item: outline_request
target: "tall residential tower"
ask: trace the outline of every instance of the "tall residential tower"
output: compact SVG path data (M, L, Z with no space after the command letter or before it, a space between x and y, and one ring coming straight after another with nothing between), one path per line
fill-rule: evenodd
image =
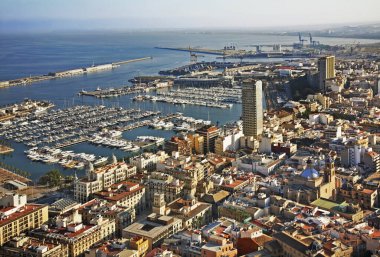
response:
M242 110L243 130L243 134L248 137L252 136L256 138L262 134L263 130L263 104L262 85L262 81L258 80L259 81L253 80L244 80L242 86Z
M323 92L327 91L326 90L326 86L325 88L327 78L328 79L330 79L335 77L335 56L327 56L318 59L319 80L319 89Z

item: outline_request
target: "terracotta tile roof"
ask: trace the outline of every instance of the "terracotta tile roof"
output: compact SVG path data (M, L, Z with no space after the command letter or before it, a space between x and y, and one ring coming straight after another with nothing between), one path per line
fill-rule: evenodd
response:
M252 238L238 238L237 242L236 243L236 247L238 251L238 255L240 256L248 254L254 252L258 250L259 246Z
M27 215L31 213L44 207L46 205L32 204L28 204L23 207L19 208L19 211L17 211L11 214L0 220L0 226L2 226L17 219ZM17 207L7 207L5 208L1 208L0 211L1 212L9 211L10 210Z

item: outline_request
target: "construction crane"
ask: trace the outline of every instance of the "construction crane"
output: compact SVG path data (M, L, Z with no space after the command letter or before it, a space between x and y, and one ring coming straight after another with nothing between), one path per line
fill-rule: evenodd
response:
M302 39L301 33L299 33L299 41L301 45L304 45L304 42L308 40L304 39Z
M319 45L319 41L313 41L313 39L311 33L309 33L310 41L310 45L314 46Z

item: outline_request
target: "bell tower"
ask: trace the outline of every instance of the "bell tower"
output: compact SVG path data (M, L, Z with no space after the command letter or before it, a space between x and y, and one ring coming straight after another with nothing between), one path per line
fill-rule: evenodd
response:
M325 165L324 178L324 182L327 183L333 182L335 185L335 167L334 163L335 159L333 154L332 153L328 153L325 159Z

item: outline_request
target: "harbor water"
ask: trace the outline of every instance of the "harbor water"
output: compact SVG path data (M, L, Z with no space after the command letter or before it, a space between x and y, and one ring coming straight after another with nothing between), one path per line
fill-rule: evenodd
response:
M175 32L104 32L28 34L8 34L0 35L0 81L45 74L52 72L84 67L94 64L102 64L150 56L154 58L148 60L122 65L116 69L57 79L44 81L33 84L0 89L0 105L5 105L22 101L26 98L51 101L58 108L64 108L76 105L92 105L119 106L125 108L138 108L144 110L160 110L163 114L177 112L199 119L210 120L214 123L224 124L228 122L238 120L241 114L241 105L235 103L231 109L212 108L192 105L176 105L148 101L140 102L131 101L135 95L128 95L101 100L93 97L78 96L78 91L85 90L91 91L97 88L116 87L129 84L128 80L139 75L157 75L160 70L170 69L189 63L190 59L189 53L169 50L155 49L156 46L169 47L184 47L188 46L220 49L232 42L239 48L247 48L254 44L291 44L296 41L297 37L281 36L258 35L246 32L236 33L219 32L213 33L201 33L190 31L177 31ZM36 180L48 171L55 168L59 169L66 175L73 175L75 170L63 169L57 164L49 165L29 160L23 152L29 148L20 143L11 142L11 146L16 150L11 155L0 155L0 161L31 173L31 179ZM128 158L128 154L120 150L98 146L87 143L82 143L65 148L77 152L92 153L96 155L109 156L114 154L119 158ZM123 133L123 138L133 140L138 136L149 135L168 138L174 135L174 131L154 130L142 127L137 129ZM333 45L354 43L355 39L319 38L320 43ZM200 57L198 61L214 61L216 56ZM255 59L254 61L270 62L276 59ZM374 42L373 40L359 40L363 43ZM84 175L83 171L77 171L78 175Z

